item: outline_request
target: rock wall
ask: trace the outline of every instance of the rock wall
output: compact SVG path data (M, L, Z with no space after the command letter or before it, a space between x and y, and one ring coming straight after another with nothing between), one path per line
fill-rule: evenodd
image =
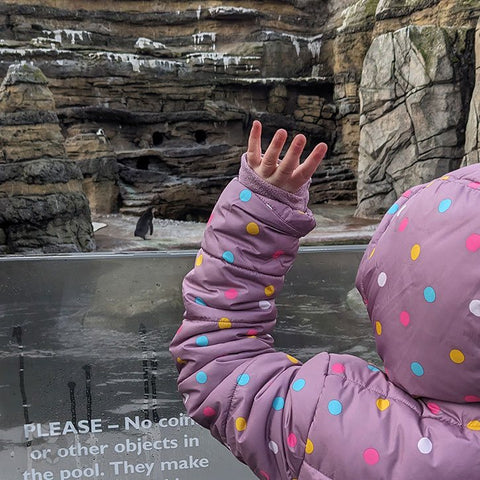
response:
M356 215L362 217L378 217L388 208L396 197L412 185L429 180L451 169L459 167L468 148L465 133L470 110L472 129L476 113L469 107L475 83L474 52L474 30L480 11L480 2L468 0L360 0L343 11L343 24L338 30L337 44L356 46L357 54L341 53L350 50L345 48L338 49L343 68L347 65L355 82L359 87L358 97L360 104L350 117L360 121L352 136L352 147L358 149L358 204ZM473 139L471 149L475 150Z
M78 129L71 129L69 133L65 146L67 157L78 164L83 176L83 189L88 199L91 212L95 214L107 214L117 212L119 207L119 181L117 157L111 144L102 129L98 129L95 133L88 131L84 132Z
M39 69L26 64L11 66L0 88L0 253L49 253L89 251L95 247L88 203L82 189L82 175L78 166L66 158L64 141L55 111L54 99L47 86L47 80Z
M220 191L237 171L240 155L245 147L252 118L260 118L264 123L267 139L280 126L288 128L292 135L301 131L308 134L311 147L321 139L335 145L337 125L328 49L324 51L322 28L330 14L329 8L320 8L316 0L251 2L190 2L126 1L82 2L82 9L72 0L16 1L0 1L0 15L3 27L0 31L0 75L13 62L32 59L49 79L65 137L76 129L91 134L101 128L111 143L119 163L120 212L137 213L154 202L163 215L174 218L207 218ZM335 199L352 201L355 193L355 176L349 162L334 153L333 147L324 171L315 179L314 202Z
M368 155L378 163L378 146L359 145L367 136L373 112L377 122L388 122L401 113L401 108L382 111L371 104L361 113L360 91L378 87L361 81L365 62L377 61L374 50L383 34L392 40L402 36L397 31L410 31L405 39L416 45L409 27L435 26L444 41L443 50L433 49L433 56L443 52L460 60L466 80L458 80L459 67L454 61L451 87L455 93L458 124L450 141L446 131L439 142L444 156L453 155L456 164L467 152L464 143L468 107L474 86L473 33L480 11L478 0L302 0L228 1L172 2L121 0L83 1L80 10L74 0L0 0L0 75L4 75L10 63L33 59L49 79L64 136L92 135L102 128L119 164L118 181L112 177L112 197L108 201L103 190L93 208L115 209L118 185L120 212L136 214L155 203L164 217L206 219L221 189L237 171L239 154L244 150L252 118L263 120L267 141L277 127L308 134L309 148L322 139L329 144L328 156L312 183L312 202L357 202L357 175L358 185L359 216L375 216L403 185L391 178L391 163L402 163L401 155L380 157L382 166L364 165ZM409 128L416 129L426 100L417 102L417 118ZM405 175L415 183L430 175L413 171ZM453 118L437 124L438 129L448 128ZM90 180L90 192L100 187L101 182ZM472 152L477 150L473 133L469 138ZM405 167L394 167L396 179ZM429 58L430 45L422 45ZM400 96L387 100L401 103ZM442 90L442 83L431 90Z
M480 162L480 19L477 24L475 36L475 55L476 59L475 78L475 87L473 92L469 109L468 119L465 136L465 155L462 164L464 166Z
M470 90L468 73L471 69L470 54L473 43L469 29L449 29L432 26L415 27L411 26L375 38L366 56L360 88L362 104L358 180L358 216L382 215L402 193L417 183L425 183L449 171L459 167L464 153L465 127L468 104L463 93Z

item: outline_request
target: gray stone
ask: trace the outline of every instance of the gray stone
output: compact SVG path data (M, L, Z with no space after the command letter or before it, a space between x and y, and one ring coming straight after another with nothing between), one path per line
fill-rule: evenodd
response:
M47 85L48 81L43 72L32 64L22 62L10 66L6 75L1 85L2 87L19 84L32 84Z
M445 29L430 26L426 27L409 27L375 38L366 56L360 89L361 107L358 185L358 204L356 215L360 217L376 217L386 211L394 200L406 190L415 184L427 182L433 178L459 166L463 153L464 136L462 127L466 121L463 104L462 70L469 59L466 45L467 29Z
M475 85L470 104L469 113L465 135L465 155L462 162L463 166L480 162L480 18L476 26L475 38L475 45L476 67Z

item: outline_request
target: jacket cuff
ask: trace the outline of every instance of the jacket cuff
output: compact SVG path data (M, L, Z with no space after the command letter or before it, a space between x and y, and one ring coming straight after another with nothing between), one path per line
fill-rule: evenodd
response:
M307 211L307 206L309 199L309 188L311 181L310 180L299 188L296 192L292 193L273 185L259 177L248 164L247 159L247 155L246 153L242 155L239 176L239 181L255 193L272 200L276 200L286 205L295 210L299 210L303 212Z

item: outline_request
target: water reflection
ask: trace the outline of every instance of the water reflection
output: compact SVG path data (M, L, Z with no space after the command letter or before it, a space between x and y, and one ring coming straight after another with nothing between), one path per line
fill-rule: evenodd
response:
M105 480L133 480L146 478L149 464L155 480L223 478L255 478L201 429L187 422L183 405L176 391L176 374L168 352L168 344L179 324L183 310L180 294L181 279L193 264L193 255L152 255L131 256L13 259L0 259L2 274L0 282L0 383L1 405L0 428L0 462L5 480L33 480L38 472L40 480L50 480L42 472L52 472L52 480L101 477ZM277 302L280 317L275 335L277 347L304 361L321 350L356 354L374 363L378 362L370 326L361 307L352 308L347 299L363 249L333 251L327 248L320 252L308 251L301 254L295 266L289 273L285 287ZM126 458L134 470L119 461ZM99 421L99 431L92 431L94 423Z

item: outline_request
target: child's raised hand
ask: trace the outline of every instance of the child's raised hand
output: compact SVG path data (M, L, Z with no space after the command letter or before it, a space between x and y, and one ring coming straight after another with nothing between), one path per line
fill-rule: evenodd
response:
M291 193L295 192L305 183L309 180L320 164L324 157L328 146L324 143L317 144L310 154L302 164L300 164L300 157L305 147L306 139L304 135L300 134L296 135L292 141L282 161L280 162L279 156L285 144L288 134L284 129L277 130L265 153L262 158L261 142L262 124L256 120L253 123L248 142L247 161L249 165L259 177L268 182Z

